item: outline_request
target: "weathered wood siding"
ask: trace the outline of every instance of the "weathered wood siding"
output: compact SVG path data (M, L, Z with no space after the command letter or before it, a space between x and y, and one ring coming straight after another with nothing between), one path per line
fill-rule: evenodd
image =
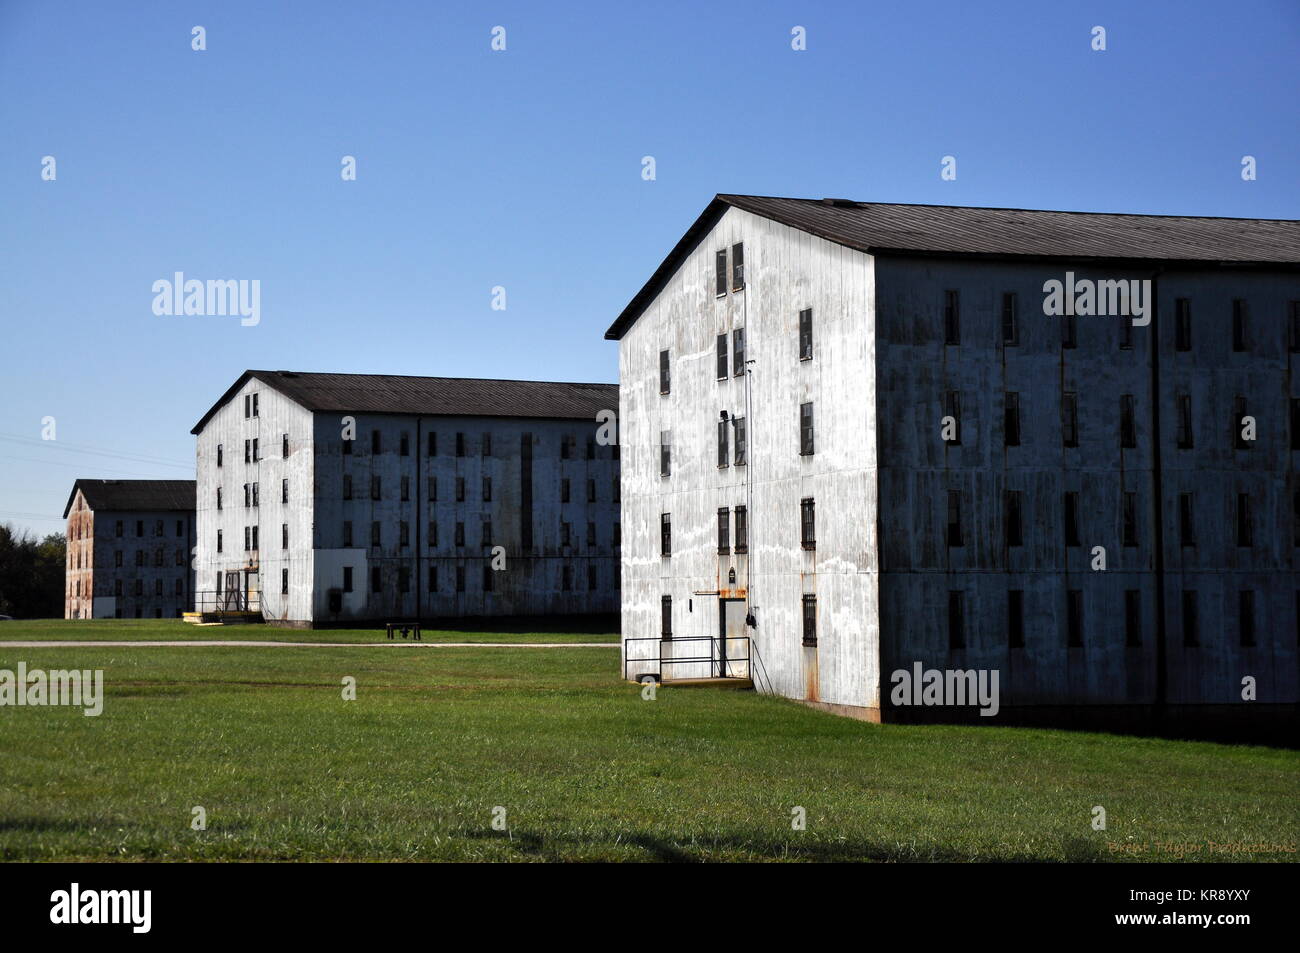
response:
M661 596L672 595L674 637L713 637L718 635L718 597L697 592L747 595L755 617L753 677L760 690L802 699L871 708L878 706L878 632L876 626L875 424L870 396L874 388L873 282L871 257L732 208L692 253L620 343L620 420L623 457L624 582L622 614L624 639L659 636ZM749 466L717 466L717 423L721 411L747 418ZM746 379L730 371L725 381L716 380L716 336L744 326L751 372ZM749 505L749 554L718 554L717 510ZM743 241L747 288L716 298L714 279L715 252ZM816 500L816 550L807 552L800 545L800 500ZM799 407L807 401L814 404L816 453L800 456ZM798 313L807 307L814 315L814 358L801 362L798 351ZM818 646L802 645L802 596L816 594ZM672 475L659 476L659 432L672 432ZM672 381L669 395L659 394L659 351L670 351ZM672 556L660 557L660 514L672 515ZM705 643L666 645L665 654L699 655ZM670 678L709 674L704 666L666 669ZM632 643L631 658L656 650L652 643ZM658 667L632 664L630 675ZM736 587L727 584L731 568L736 569Z

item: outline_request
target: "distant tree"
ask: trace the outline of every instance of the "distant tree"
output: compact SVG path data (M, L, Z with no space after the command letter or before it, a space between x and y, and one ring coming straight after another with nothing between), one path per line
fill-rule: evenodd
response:
M0 613L18 618L57 618L63 616L66 546L65 537L59 533L52 533L40 539L9 524L0 524Z

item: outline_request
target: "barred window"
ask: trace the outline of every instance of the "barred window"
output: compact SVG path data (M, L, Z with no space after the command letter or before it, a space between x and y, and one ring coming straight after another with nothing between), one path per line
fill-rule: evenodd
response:
M815 516L815 502L813 498L803 498L800 505L801 519L801 547L806 550L812 550L816 548Z

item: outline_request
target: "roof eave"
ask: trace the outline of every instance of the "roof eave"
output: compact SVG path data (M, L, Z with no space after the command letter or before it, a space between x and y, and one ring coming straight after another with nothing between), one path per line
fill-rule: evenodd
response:
M662 288L676 271L682 261L698 244L731 204L723 195L719 194L712 200L660 264L656 270L603 335L606 340L619 340L640 316L653 298Z

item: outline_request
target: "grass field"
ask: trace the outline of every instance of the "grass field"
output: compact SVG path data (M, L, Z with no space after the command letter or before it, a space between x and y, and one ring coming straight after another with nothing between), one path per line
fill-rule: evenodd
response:
M354 643L376 643L388 641L384 627L380 625L363 629L297 629L259 624L219 626L194 626L178 620L61 620L23 620L0 623L0 641L64 640L76 641L164 641L213 640ZM497 631L426 629L422 630L422 640L434 642L522 642L619 643L618 632L599 631L583 632L541 630L533 619L532 630L503 628Z
M0 860L1045 860L1176 859L1163 845L1200 845L1185 859L1290 860L1295 854L1207 855L1207 842L1296 845L1300 756L1281 750L1012 728L877 726L820 713L788 701L725 688L661 688L653 701L618 680L615 649L441 649L434 651L159 647L7 648L0 642L0 668L102 668L107 698L99 718L68 708L0 708ZM1095 832L1089 823L1094 805L1105 806L1109 829ZM193 807L207 810L207 830L191 830ZM342 700L343 677L356 678L357 700ZM806 809L807 830L791 829L795 806ZM492 828L495 807L505 808L508 831Z

